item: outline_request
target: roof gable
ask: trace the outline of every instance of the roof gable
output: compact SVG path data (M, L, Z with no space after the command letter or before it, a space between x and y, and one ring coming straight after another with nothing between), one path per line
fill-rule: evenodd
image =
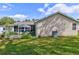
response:
M59 12L57 12L54 14L49 15L49 16L37 21L36 23L42 22L43 21L57 14L59 14L70 19L71 20L75 22L79 22L75 20L75 19L64 14Z

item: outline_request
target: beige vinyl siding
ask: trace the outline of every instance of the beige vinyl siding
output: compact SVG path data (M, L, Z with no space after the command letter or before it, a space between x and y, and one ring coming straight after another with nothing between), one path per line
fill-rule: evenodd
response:
M56 27L58 32L58 35L61 36L68 36L77 35L78 34L77 30L72 30L72 24L75 23L77 23L71 19L66 17L59 14L57 14L48 18L43 21L40 22L36 24L36 35L39 36L52 36L52 32L54 27Z

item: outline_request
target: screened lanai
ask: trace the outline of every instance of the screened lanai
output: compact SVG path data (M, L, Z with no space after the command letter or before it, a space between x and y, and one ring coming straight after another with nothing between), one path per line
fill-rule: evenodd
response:
M14 28L14 32L27 32L31 31L31 26L30 25L20 24L19 25L15 25Z

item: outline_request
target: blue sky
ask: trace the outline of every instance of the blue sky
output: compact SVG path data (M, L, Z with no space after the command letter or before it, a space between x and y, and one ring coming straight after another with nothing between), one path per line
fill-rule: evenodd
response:
M59 11L72 17L76 19L78 19L79 17L79 4L75 3L69 3L71 4L67 3L69 4L65 3L67 4L61 3L62 4L57 3L59 4L55 3L49 3L51 4L45 3L7 3L3 4L5 3L0 3L0 17L8 16L13 18L17 20L23 20L28 18L33 19L34 18L39 19L54 13L58 11Z

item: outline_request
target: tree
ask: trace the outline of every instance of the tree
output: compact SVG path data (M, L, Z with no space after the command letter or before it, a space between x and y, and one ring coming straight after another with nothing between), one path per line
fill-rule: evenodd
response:
M7 36L9 35L7 34L11 31L11 27L10 29L9 25L14 23L15 22L13 18L8 17L4 17L0 19L0 25L5 25L5 30L4 35Z
M30 19L25 19L25 21L30 21Z
M13 18L9 17L4 17L0 19L0 25L6 25L13 24L15 22Z
M40 19L32 19L33 22L35 22L39 20Z

